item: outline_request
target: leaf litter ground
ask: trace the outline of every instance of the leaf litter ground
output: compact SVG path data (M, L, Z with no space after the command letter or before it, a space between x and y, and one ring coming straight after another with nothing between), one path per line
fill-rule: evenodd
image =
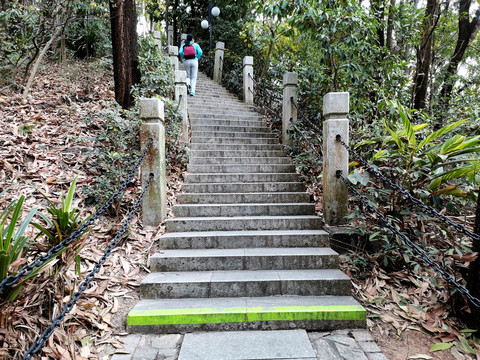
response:
M97 169L92 169L89 154L94 145L94 138L100 129L87 126L81 119L93 113L100 113L113 99L111 71L99 63L70 62L64 65L50 63L42 68L34 83L31 99L27 102L9 89L0 95L0 191L10 188L0 200L0 210L22 194L26 196L26 209L38 206L44 212L48 205L37 189L52 199L60 199L74 177L78 175L78 187L93 186ZM429 273L414 273L406 269L389 273L374 264L367 275L358 273L344 260L344 271L352 277L355 295L367 308L370 315L368 325L385 354L391 359L468 359L474 357L461 345L462 325L450 312L450 306L445 306L450 297L446 291L439 291L425 280ZM129 234L114 251L96 278L43 348L43 356L54 359L105 359L114 352L123 348L122 339L126 333L125 324L126 314L138 299L137 289L142 278L148 273L149 259L156 249L156 241L165 230L164 225L152 231L142 228L136 216L131 224ZM33 281L28 282L18 298L12 304L3 303L0 318L0 357L11 359L20 358L37 337L60 311L86 275L100 258L115 234L130 205L134 202L140 190L138 183L129 185L125 193L123 210L117 218L101 217L88 234L81 255L80 278L76 272L73 264L61 274L51 274L52 263ZM180 190L181 176L178 171L171 171L168 193L170 205L175 199L175 193ZM94 208L85 205L85 197L77 190L75 204L82 212L81 218L85 218L94 212ZM430 346L440 342L455 344L450 349L429 353ZM317 201L317 211L321 212L321 189L310 186L309 191Z

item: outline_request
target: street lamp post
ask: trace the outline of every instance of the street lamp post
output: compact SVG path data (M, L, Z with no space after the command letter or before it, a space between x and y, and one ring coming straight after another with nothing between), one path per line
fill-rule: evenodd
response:
M212 37L213 21L213 17L219 16L220 12L219 8L215 6L214 8L212 5L212 1L209 1L208 6L208 20L203 20L201 23L202 28L205 29L209 28L209 50L211 50L212 46Z

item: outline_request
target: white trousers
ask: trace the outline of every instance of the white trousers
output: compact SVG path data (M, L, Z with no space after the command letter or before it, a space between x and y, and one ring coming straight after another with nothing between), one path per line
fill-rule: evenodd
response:
M195 93L196 83L197 74L198 70L198 60L196 59L189 59L184 61L184 66L187 76L187 84L190 84L191 88L191 92Z

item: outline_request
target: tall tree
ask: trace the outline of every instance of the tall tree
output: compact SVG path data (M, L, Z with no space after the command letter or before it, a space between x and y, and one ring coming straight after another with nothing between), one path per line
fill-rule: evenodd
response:
M476 12L472 20L470 22L470 16L471 0L460 0L460 4L458 12L458 35L455 49L451 57L445 73L442 89L440 93L441 97L440 101L439 112L443 115L448 107L455 81L455 76L457 73L459 64L462 60L467 49L470 44L474 39L480 27L480 7Z
M438 0L427 0L427 5L425 11L425 16L423 24L422 35L420 45L417 49L417 61L416 70L414 74L414 85L412 95L412 107L416 109L421 109L425 108L427 91L432 52L432 36L438 21L437 14L439 9L438 4Z
M371 0L371 7L373 11L378 23L377 32L378 39L377 39L379 47L380 46L384 46L385 44L385 31L384 27L385 5L385 0Z
M138 66L138 48L136 27L137 25L137 18L135 0L110 0L111 32L114 71L115 93L116 100L125 110L133 105L133 97L131 93L132 86L140 82L141 75Z
M394 22L395 4L396 0L390 0L389 8L388 12L387 29L386 42L386 46L388 50L392 50L393 42L393 36Z

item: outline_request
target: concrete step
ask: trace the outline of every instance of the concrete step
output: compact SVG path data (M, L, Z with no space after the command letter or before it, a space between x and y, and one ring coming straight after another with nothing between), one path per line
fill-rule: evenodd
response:
M141 300L127 316L127 328L128 332L153 333L183 333L195 331L236 330L274 330L298 328L315 331L329 330L347 328L366 328L366 310L350 296L273 296L269 297L206 298Z
M260 119L260 115L258 113L251 111L241 111L229 109L217 109L217 111L200 111L188 110L188 116L192 119L208 118L209 119L229 117L230 118L236 118Z
M188 232L166 233L159 238L160 246L164 249L216 249L278 247L282 248L295 247L322 247L329 246L329 234L323 230L270 230L260 231L244 231L212 232Z
M182 184L182 191L186 193L243 193L266 192L301 192L305 191L305 187L303 183L297 182L274 182L270 183L262 182L258 183L214 183Z
M193 144L197 143L206 144L210 144L214 145L218 144L241 145L250 145L248 144L262 145L279 144L279 139L271 137L267 138L268 137L261 138L255 137L249 138L243 137L204 137L193 135L191 138L191 143ZM234 148L233 146L229 148Z
M263 120L231 120L227 118L221 118L211 119L203 118L201 119L191 119L190 123L194 126L201 125L207 125L214 126L212 125L229 126L258 126L262 127L267 126Z
M167 232L205 231L225 231L248 230L274 230L278 229L287 230L320 229L323 225L322 221L319 216L311 215L303 215L285 216L247 216L225 217L179 217L165 220Z
M269 193L210 193L206 194L200 193L196 193L178 194L177 199L177 204L219 204L252 203L302 203L309 202L311 196L304 192L293 192L289 193L287 192L277 193L271 192Z
M192 119L200 119L204 118L209 119L216 119L228 118L234 120L260 120L260 115L255 113L249 112L219 112L197 113L189 111L189 117Z
M276 164L291 164L292 162L291 158L286 156L280 157L197 157L192 156L189 160L189 165L221 165L236 164L245 165L254 164L252 165L261 164L267 164L271 165Z
M273 134L266 132L246 132L224 131L200 131L192 130L192 138L218 138L216 137L225 138L255 138L274 139L278 139Z
M212 103L211 101L207 101L199 100L195 98L188 98L188 104L192 106L192 110L197 108L206 111L216 112L219 106L217 103ZM254 106L247 105L241 102L237 101L231 101L224 104L222 101L222 106L227 107L230 109L239 110L243 110L247 111L256 112L256 107Z
M226 271L169 272L158 272L147 275L140 284L140 299L193 298L238 297L251 297L285 295L314 296L330 295L337 296L343 296L350 295L351 289L350 278L339 270L330 269L310 270L264 270L250 271L246 270Z
M251 164L247 165L237 164L198 165L190 164L186 167L188 172L199 173L295 173L295 165L291 164Z
M263 183L280 182L298 182L300 178L300 175L295 173L251 173L247 174L243 173L216 174L206 173L200 173L192 174L186 173L184 176L184 184L207 183L255 183L259 182Z
M276 216L299 215L315 215L315 205L311 203L280 203L276 204L181 204L173 205L173 214L177 217L221 217L244 216Z
M267 150L190 150L190 158L201 157L199 158L210 157L258 157L283 157L287 156L285 152L281 150L273 150L275 151Z
M255 248L233 249L199 249L165 250L159 253L154 254L150 259L152 272L158 272L198 271L229 270L264 270L327 269L338 268L338 254L330 248Z
M217 151L258 151L256 150L265 151L282 151L284 147L277 142L276 143L266 144L265 143L255 144L227 143L223 144L205 143L198 143L192 142L190 145L190 149L193 151L199 150L200 151L214 150Z
M192 132L218 132L235 133L239 132L250 133L264 133L270 130L265 126L235 126L213 125L200 125L192 124L191 128Z

